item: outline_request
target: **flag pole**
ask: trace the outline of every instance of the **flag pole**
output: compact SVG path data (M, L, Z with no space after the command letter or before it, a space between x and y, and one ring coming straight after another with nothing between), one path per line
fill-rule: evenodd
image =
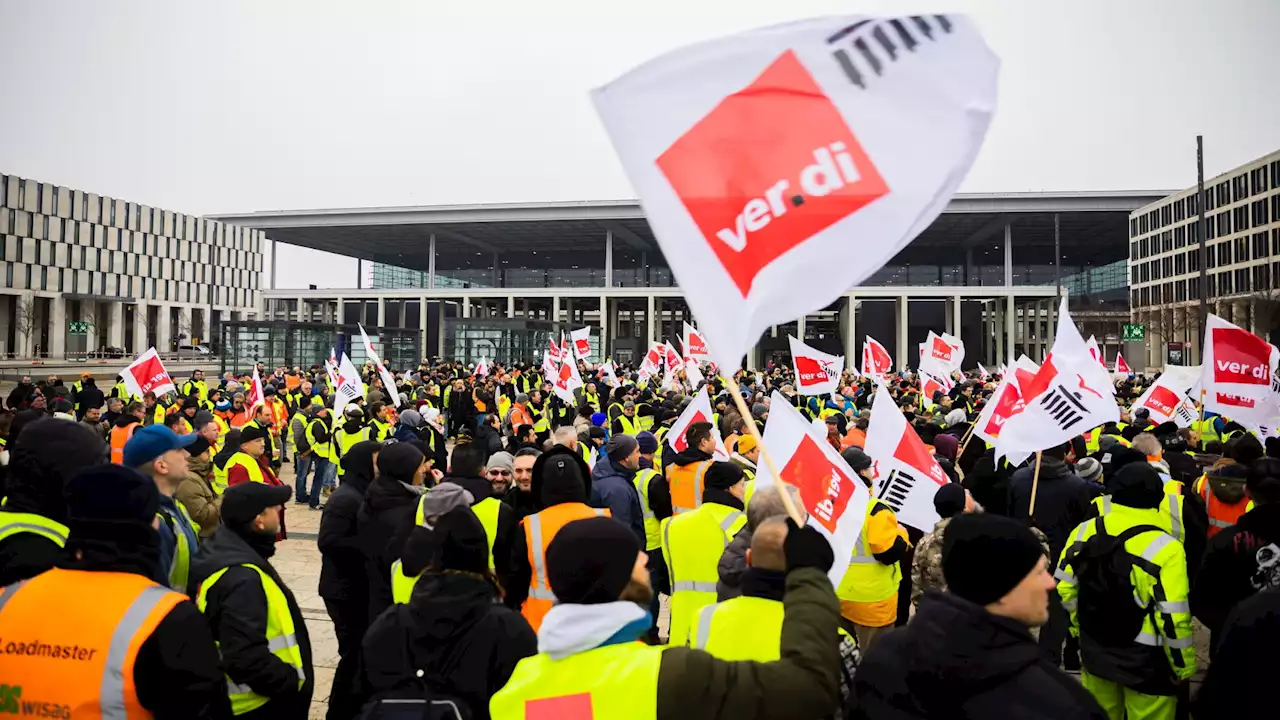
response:
M1037 451L1035 467L1033 477L1033 484L1031 494L1028 516L1029 521L1033 523L1033 517L1036 501L1038 486L1038 481L1041 468L1042 455L1042 451Z
M960 457L962 457L972 436L977 420L977 419L970 423L970 427L966 432L961 441L961 445L956 457L958 462Z
M1201 433L1200 442L1200 450L1203 451L1205 444L1203 437L1204 417L1204 401L1206 393L1206 389L1202 387L1200 395L1199 410L1199 421L1196 426L1197 431Z
M803 526L805 522L800 512L793 502L791 495L785 488L786 484L775 465L759 430L743 397L734 374L723 377L729 390L749 432L756 441L766 465L779 487L779 494L787 513L798 526Z

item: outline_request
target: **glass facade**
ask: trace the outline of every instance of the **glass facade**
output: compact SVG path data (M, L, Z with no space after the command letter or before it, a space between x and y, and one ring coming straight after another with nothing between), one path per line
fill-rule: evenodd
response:
M445 320L444 357L474 363L483 360L508 360L512 358L540 359L553 336L558 339L564 328L559 324L535 321L504 319L472 319L450 318ZM598 337L593 335L593 342L598 343Z
M269 367L284 366L308 367L322 363L329 357L331 349L344 349L357 366L365 362L366 354L357 327L332 324L270 321L237 321L222 323L220 328L221 372L231 371L238 373L249 371L254 363L261 362ZM421 332L416 329L386 328L367 328L371 342L380 349L388 366L392 368L415 367L420 360ZM227 366L228 358L243 362L245 367Z

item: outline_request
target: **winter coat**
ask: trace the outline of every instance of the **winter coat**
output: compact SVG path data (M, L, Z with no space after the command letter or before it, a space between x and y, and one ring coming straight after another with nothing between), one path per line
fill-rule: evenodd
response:
M1263 590L1280 587L1280 505L1259 505L1238 519L1237 524L1221 531L1210 540L1190 597L1193 614L1211 631L1215 648L1230 612L1241 602Z
M219 720L230 717L230 704L220 659L209 624L194 602L187 600L176 605L159 622L139 647L132 669L132 677L139 703L156 718L190 718L194 720ZM68 544L79 554L63 553L56 566L64 569L97 572L127 573L152 578L159 573L160 564L157 547L98 541L72 541Z
M412 527L415 513L421 494L384 475L379 475L369 486L358 514L357 539L364 563L369 592L369 622L381 614L393 601L390 580L391 564L401 556L401 545L407 537L407 533L402 537L397 536L397 529Z
M386 610L370 627L363 641L362 672L359 694L366 702L371 696L416 684L418 671L424 671L435 691L465 702L475 720L489 719L489 698L505 685L519 660L537 653L537 637L522 614L495 603L497 591L489 581L469 575L428 573L419 580L407 605L396 605Z
M1052 557L1059 558L1069 536L1076 527L1094 514L1092 503L1097 488L1075 474L1063 460L1045 456L1041 463L1035 513L1030 523L1044 532L1048 539ZM1009 516L1016 519L1027 520L1035 468L1033 460L1013 473L1009 486L1008 503Z
M397 536L406 538L401 545L402 550L399 556L403 563L404 572L409 575L416 575L422 572L430 561L431 549L434 544L427 529L417 525L413 518L409 518L409 525L398 529ZM496 574L500 579L508 574L512 546L518 529L518 518L510 507L503 505L498 509L498 520L492 549ZM489 498L492 493L492 485L484 478L445 477L440 483L453 483L467 490L473 496L473 505Z
M950 594L926 592L910 624L884 635L864 654L854 679L858 706L854 717L870 720L909 718L917 719L1026 720L1104 720L1108 717L1081 683L1050 663L1025 626L1011 619L993 615L980 606Z
M343 460L345 469L340 485L331 495L324 508L318 532L317 545L322 557L318 593L323 600L364 604L368 598L365 558L361 550L358 533L358 518L367 490L373 478L373 458L380 445L372 441L363 441L352 446Z
M742 595L741 582L742 577L748 567L746 561L746 552L749 548L753 537L752 531L748 526L744 526L726 547L721 557L718 565L717 602L722 602Z
M82 416L85 411L91 408L101 408L105 403L105 394L93 383L86 381L79 391L75 393L72 399L79 415Z
M562 445L557 445L536 459L534 464L531 491L537 502L537 511L559 504L568 503L587 503L592 493L592 483L589 467L577 453ZM510 556L508 576L499 578L506 592L504 602L508 607L518 610L527 598L532 576L527 543L522 520L513 535ZM557 479L555 483L546 483L543 470L548 461L566 455L578 468L581 475L585 480L586 486Z
M596 507L609 508L612 517L631 528L644 548L646 540L643 511L637 490L632 480L636 471L624 468L606 459L597 462L592 472L593 497L591 504Z
M526 492L520 489L518 485L514 485L502 496L502 502L514 510L517 523L529 515L536 513L538 510L532 492Z
M1275 715L1274 698L1266 689L1275 681L1275 670L1280 664L1280 587L1271 587L1241 602L1227 617L1217 641L1216 653L1192 707L1192 716L1198 720L1232 720L1270 717Z
M203 539L212 535L220 523L220 507L221 499L214 491L211 484L212 470L212 461L191 457L188 461L189 472L187 478L183 480L175 492L175 499L183 505L194 522L200 526L199 535Z
M476 430L473 443L484 450L486 460L495 453L502 451L502 439L499 433L490 426L486 424L482 424Z
M244 539L226 526L220 526L192 562L190 587L198 588L216 571L228 568L221 578L208 590L205 616L216 640L226 674L237 683L249 685L256 692L271 699L263 706L238 718L279 718L283 720L307 719L314 686L311 648L306 623L291 591L267 560ZM296 670L272 654L267 645L267 601L261 576L243 564L254 565L274 580L286 598L302 657L305 680L302 689L298 688Z

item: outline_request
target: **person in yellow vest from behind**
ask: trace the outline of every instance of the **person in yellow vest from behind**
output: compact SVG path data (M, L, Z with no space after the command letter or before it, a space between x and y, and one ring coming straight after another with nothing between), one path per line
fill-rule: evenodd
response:
M520 609L536 632L557 599L551 591L546 572L546 549L554 537L568 522L598 516L608 516L610 511L591 507L586 504L591 496L591 477L589 467L575 451L564 445L555 445L534 462L531 490L540 511L524 518L512 540L509 580L505 583L507 590L505 602L511 609Z
M783 599L786 589L786 561L783 546L787 533L786 515L767 518L754 531L745 558L748 567L741 577L742 595L704 608L700 611L689 639L689 646L707 652L720 660L770 662L780 659L782 627L784 614ZM853 674L860 660L860 654L855 639L842 628L833 642L838 644L841 658L840 669L841 706L852 711ZM844 717L852 716L847 710Z
M242 719L304 719L308 716L314 681L309 635L299 607L290 590L269 563L281 526L282 506L290 500L291 488L250 482L231 486L222 497L221 523L192 567L192 580L197 606L207 619L220 652L225 679L224 690L228 694L233 714Z
M198 549L199 530L183 505L175 500L174 495L178 487L188 477L188 449L199 437L193 434L179 436L165 426L150 426L137 431L124 448L124 465L137 470L153 480L160 494L159 509L156 515L160 555L160 579L177 592L187 593L191 562Z
M349 404L343 411L343 422L332 432L334 454L337 461L337 477L340 479L344 473L341 460L348 450L357 443L367 440L374 439L372 431L365 423L363 410L357 405Z
M0 674L8 692L0 694L0 705L7 714L51 718L225 718L229 710L217 650L207 624L188 597L159 585L148 575L155 570L157 547L153 524L160 505L155 484L137 472L119 465L96 465L68 478L65 488L66 522L71 534L56 567L30 579L0 588L0 637L16 639L0 657Z
M0 504L0 585L7 585L33 577L53 567L67 541L66 510L62 487L70 477L83 468L101 464L104 450L102 440L86 427L57 418L43 418L27 424L8 453L8 473L5 483L3 500Z
M659 630L657 622L659 611L659 594L670 594L665 561L662 556L661 543L661 521L671 516L669 493L666 497L666 503L663 507L660 500L655 504L651 499L654 487L660 481L665 482L657 468L655 455L659 448L659 442L652 432L642 431L636 435L640 458L640 467L633 479L640 501L645 533L645 550L648 556L647 570L655 593L649 609L654 622L646 639L653 645L659 642Z
M838 715L840 696L838 680L840 657L837 645L838 609L827 574L833 561L831 548L815 529L790 526L784 549L787 571L783 610L788 631L782 635L777 662L727 662L688 647L655 647L637 641L651 626L646 608L653 592L645 567L647 559L632 531L612 519L592 518L569 522L551 542L546 554L546 571L558 604L548 612L538 637L539 654L520 661L505 686L493 696L488 706L492 720L534 720L538 718L634 718L638 720L762 720L766 718L823 718Z
M873 497L867 508L867 515L854 549L852 561L836 591L841 603L841 612L845 628L854 632L862 652L867 652L880 634L894 627L897 616L899 586L902 575L900 564L910 547L905 530L899 524L894 513L886 503ZM853 447L844 450L841 455L870 491L872 486L867 474L872 468L872 459L859 448Z
M685 644L693 622L701 608L715 603L719 559L737 532L747 523L744 508L745 481L741 468L729 462L713 462L703 475L704 487L701 504L697 510L676 515L662 522L662 548L671 584L669 643L676 645Z

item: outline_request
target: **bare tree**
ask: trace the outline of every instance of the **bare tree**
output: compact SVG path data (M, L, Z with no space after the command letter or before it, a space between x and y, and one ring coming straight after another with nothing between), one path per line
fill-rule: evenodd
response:
M192 324L190 315L187 311L181 310L176 315L176 333L174 337L175 341L189 340L191 336ZM175 342L174 345L181 345L181 342Z
M15 329L17 336L23 338L26 351L29 355L33 350L31 340L36 328L36 321L35 312L36 302L33 296L25 295L15 299L16 308L15 317Z
M94 312L82 312L77 321L83 324L85 328L86 342L86 352L91 352L97 350L101 344L100 339L98 334L99 328L98 318ZM92 347L89 347L89 338L92 338Z
M1250 305L1250 311L1252 318L1253 331L1261 337L1270 341L1280 328L1280 289L1258 289L1246 296Z

